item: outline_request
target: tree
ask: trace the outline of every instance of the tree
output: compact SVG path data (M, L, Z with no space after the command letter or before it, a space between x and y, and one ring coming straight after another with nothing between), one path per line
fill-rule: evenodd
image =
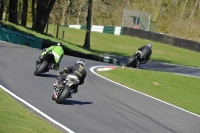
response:
M37 3L36 13L35 17L36 15L34 22L35 22L33 28L33 29L37 31L37 32L44 33L44 30L49 18L50 13L53 7L56 0L38 0Z
M65 25L65 21L66 17L65 19L65 13L70 2L71 1L68 1L64 0L63 8L62 9L61 22L60 21L61 25Z
M28 0L23 0L22 13L21 24L24 26L26 26L27 18L27 14L28 4Z
M182 17L184 17L185 10L188 2L190 0L186 0L184 5L183 8L182 13Z
M88 15L86 21L87 19L87 26L86 31L85 42L83 46L84 48L89 49L90 49L90 37L91 23L92 8L92 0L89 0L88 5Z
M17 24L18 23L17 20L17 10L18 0L10 0L9 3L9 22Z
M62 4L61 25L69 24L71 21L75 22L76 20L76 24L80 24L78 23L80 22L84 19L79 17L81 17L81 13L86 10L87 10L86 4L86 0L66 0L62 1L65 3Z
M194 14L194 12L195 12L199 2L199 0L196 0L196 2L192 12L189 17L190 18L192 18Z
M5 6L6 8L5 4L5 0L1 0L0 3L0 20L3 20L3 16L5 15L3 15L5 11Z
M33 17L32 22L32 27L34 30L35 26L35 7L36 1L34 0L32 0L32 4L31 8L32 12L32 19Z

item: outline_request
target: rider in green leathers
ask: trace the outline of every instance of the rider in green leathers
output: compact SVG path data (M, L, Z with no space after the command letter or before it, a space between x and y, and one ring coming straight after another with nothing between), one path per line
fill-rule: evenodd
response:
M39 58L42 56L46 54L48 52L52 52L53 56L54 54L55 64L52 65L52 69L57 70L59 69L59 64L62 58L63 58L64 52L62 45L59 41L56 46L51 46L48 48L43 49L43 52L42 52L40 57L38 58L40 59L36 61L36 63L40 63L41 62L41 58Z

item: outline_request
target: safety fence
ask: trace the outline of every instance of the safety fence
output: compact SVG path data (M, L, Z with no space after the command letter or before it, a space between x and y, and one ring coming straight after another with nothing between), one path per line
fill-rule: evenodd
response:
M13 44L25 45L29 47L42 49L42 41L43 43L42 39L41 39L31 36L19 33L20 32L17 32L4 28L0 26L0 40L8 42L15 43Z
M132 10L124 9L124 12L122 20L122 27L127 27L136 29L140 29L148 31L153 31L155 26L153 26L155 23L151 21L151 14L146 12L136 11L138 10Z

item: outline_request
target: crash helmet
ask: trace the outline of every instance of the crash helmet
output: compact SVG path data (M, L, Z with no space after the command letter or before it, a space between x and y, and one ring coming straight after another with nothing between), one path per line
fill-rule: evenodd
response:
M85 66L86 62L82 59L79 59L77 62L77 64L79 64L83 66Z
M152 48L152 45L150 44L145 45L149 47Z
M60 42L56 42L58 43L55 45L59 46L63 46L64 45Z

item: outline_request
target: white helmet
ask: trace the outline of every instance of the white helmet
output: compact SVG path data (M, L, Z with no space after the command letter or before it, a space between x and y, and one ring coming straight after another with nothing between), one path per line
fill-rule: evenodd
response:
M63 43L57 42L57 46L64 46L61 44Z
M149 47L152 48L152 45L150 44L145 45Z
M80 65L85 66L86 62L82 59L79 59L77 62L77 64L82 64Z

